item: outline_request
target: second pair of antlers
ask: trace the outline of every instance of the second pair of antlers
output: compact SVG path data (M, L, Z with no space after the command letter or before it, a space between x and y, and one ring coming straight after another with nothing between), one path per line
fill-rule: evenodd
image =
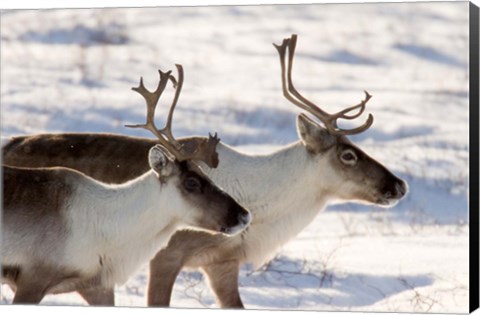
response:
M153 93L146 89L141 78L139 86L132 89L142 95L146 101L147 109L147 116L146 123L135 125L127 125L127 127L136 128L143 128L149 130L158 138L160 143L166 147L179 161L192 160L199 160L204 162L210 167L214 168L218 166L218 155L216 151L216 147L219 141L217 134L201 141L196 139L189 143L180 144L173 136L172 131L172 122L173 112L176 106L182 87L184 78L182 66L177 64L178 78L178 82L170 71L166 72L159 70L160 78L157 88ZM349 135L361 133L370 127L373 122L373 117L371 113L363 125L352 129L343 129L339 128L337 123L339 119L351 120L360 116L364 111L367 103L371 97L369 93L365 91L365 99L358 104L352 106L333 114L329 114L318 106L301 95L294 87L291 74L297 38L297 35L292 35L290 38L284 39L281 45L273 44L279 53L281 68L282 88L284 96L295 105L308 112L320 120L331 134L336 135ZM159 99L166 87L168 80L172 82L175 89L175 95L171 105L166 123L162 129L158 129L155 125L154 120L155 110ZM286 67L286 53L288 49L288 64ZM354 114L349 114L351 111L359 110Z

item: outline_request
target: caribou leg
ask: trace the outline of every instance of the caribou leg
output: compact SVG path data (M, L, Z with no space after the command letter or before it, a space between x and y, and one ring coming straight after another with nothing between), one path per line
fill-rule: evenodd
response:
M42 278L36 278L34 274L23 270L18 277L15 284L16 288L14 297L12 303L15 304L39 304L45 295L49 286L52 281L48 281L48 279ZM40 280L36 280L34 279L42 279Z
M216 295L217 302L221 308L244 308L238 289L239 261L235 260L225 262L207 265L202 267L208 278L210 286Z
M89 289L78 290L78 292L82 297L89 305L100 306L115 306L114 297L114 288L87 288Z
M172 251L168 251L164 249L157 253L157 254L150 262L150 275L148 287L148 306L169 306L175 280L183 266L177 255L168 255L176 252Z

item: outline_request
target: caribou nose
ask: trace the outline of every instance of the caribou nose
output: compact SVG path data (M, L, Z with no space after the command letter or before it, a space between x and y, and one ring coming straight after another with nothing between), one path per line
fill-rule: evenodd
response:
M404 180L399 180L395 185L395 192L396 192L395 196L400 199L401 198L407 193L408 189L407 185Z
M251 223L252 219L251 213L249 211L245 211L245 213L240 214L238 218L240 223L244 225L245 226L249 225Z
M219 231L229 235L234 235L242 231L251 223L252 217L249 211L245 210L245 209L238 205L234 207L237 214L237 215L233 217L236 218L235 222L230 222L230 225L226 227L222 227Z
M240 225L244 226L248 225L251 221L251 213L239 204L235 202L229 207L230 218L229 222L231 226Z
M407 192L408 191L408 187L406 183L402 180L398 179L396 180L386 187L386 189L383 194L383 197L388 200L398 200L402 198Z

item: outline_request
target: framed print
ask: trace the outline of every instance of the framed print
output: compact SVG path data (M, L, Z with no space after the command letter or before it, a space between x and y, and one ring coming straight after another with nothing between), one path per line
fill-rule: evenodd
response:
M158 307L181 309L238 309L287 311L414 313L469 313L478 308L479 287L478 234L478 97L478 5L465 1L372 3L293 3L288 4L210 5L82 8L3 9L0 16L1 54L2 217L0 310L10 304L30 305Z

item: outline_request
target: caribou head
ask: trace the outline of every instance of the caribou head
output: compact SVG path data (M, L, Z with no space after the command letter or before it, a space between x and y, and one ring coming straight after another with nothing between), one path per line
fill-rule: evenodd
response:
M343 129L338 126L338 119L352 120L359 117L364 112L367 103L372 96L365 90L365 98L359 103L332 114L325 111L299 93L293 84L292 75L292 69L297 37L293 34L290 38L284 39L281 45L274 44L280 56L283 95L293 104L311 114L321 122L323 126L302 113L297 117L297 129L302 142L312 159L320 160L326 163L331 170L328 174L329 189L335 190L335 195L345 200L356 200L383 206L392 206L406 194L408 189L405 182L391 173L388 169L364 152L350 141L346 136L360 133L368 129L373 124L373 115L369 114L367 120L360 126L350 129ZM321 170L324 177L326 170ZM288 59L285 57L288 50Z

